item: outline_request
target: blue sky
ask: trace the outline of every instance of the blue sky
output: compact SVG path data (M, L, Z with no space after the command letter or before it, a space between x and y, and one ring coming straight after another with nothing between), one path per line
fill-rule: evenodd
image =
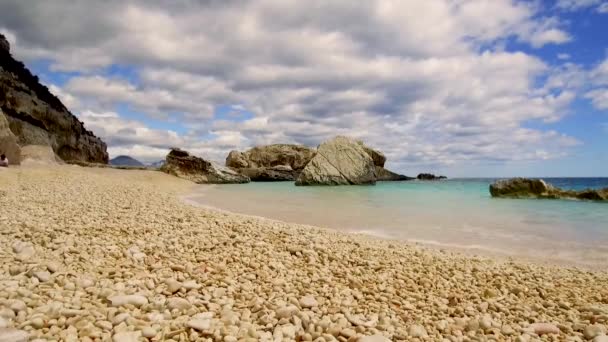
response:
M299 143L313 146L335 135L344 134L359 138L388 154L388 167L408 175L429 171L455 176L608 176L608 34L608 0L520 1L516 0L418 1L373 0L362 4L344 0L303 2L289 0L279 3L270 0L232 1L214 5L191 1L84 1L69 6L62 1L31 4L11 0L0 3L0 29L10 40L13 54L27 64L95 134L107 141L110 155L128 154L147 162L162 159L170 146L178 146L219 162L232 150L272 143Z

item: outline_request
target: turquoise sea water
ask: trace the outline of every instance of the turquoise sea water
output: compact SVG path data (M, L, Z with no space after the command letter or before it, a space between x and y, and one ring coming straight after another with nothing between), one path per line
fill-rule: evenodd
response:
M453 179L433 182L412 181L406 182L381 182L374 186L320 187L297 187L288 182L272 183L255 183L235 185L202 186L189 199L201 204L239 213L261 216L285 221L319 226L445 247L509 255L569 264L608 268L608 203L560 200L504 199L491 198L488 189L489 185L495 179ZM608 178L545 178L549 183L567 189L601 188L608 187Z

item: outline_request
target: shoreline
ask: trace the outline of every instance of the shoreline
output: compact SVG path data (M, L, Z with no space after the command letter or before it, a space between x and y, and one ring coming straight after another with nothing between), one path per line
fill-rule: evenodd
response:
M72 341L114 340L118 342L142 340L307 341L461 341L475 339L491 339L508 341L533 340L548 334L561 341L570 335L584 340L591 328L608 325L608 273L473 256L361 235L194 207L179 198L193 189L193 184L158 172L57 166L45 168L18 168L0 173L0 183L5 184L0 194L0 220L6 224L0 230L0 334L21 333L33 338Z
M198 200L203 199L206 195L206 190L216 188L222 185L212 184L202 184L194 186L190 191L179 195L179 199L188 205L229 215L236 215L247 218L266 220L270 222L303 226L344 234L360 236L375 240L379 240L438 251L445 251L460 254L466 257L481 257L508 262L530 263L538 265L553 267L565 267L591 271L608 271L608 262L601 264L582 263L564 258L553 258L546 256L534 255L526 255L510 252L506 250L477 244L466 245L426 239L408 238L403 239L369 230L361 230L302 223L291 220L285 220L261 215L245 213L222 208Z

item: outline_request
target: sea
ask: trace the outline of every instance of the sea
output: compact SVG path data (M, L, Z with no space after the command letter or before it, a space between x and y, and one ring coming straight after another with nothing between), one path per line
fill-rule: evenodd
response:
M497 179L475 179L469 178L434 181L378 182L376 186L300 187L290 182L256 183L228 185L201 185L187 199L201 205L238 213L374 236L382 238L401 240L439 248L536 260L545 262L604 269L608 269L608 203L571 200L510 199L491 198L488 186ZM548 182L563 189L608 188L608 178L544 178Z

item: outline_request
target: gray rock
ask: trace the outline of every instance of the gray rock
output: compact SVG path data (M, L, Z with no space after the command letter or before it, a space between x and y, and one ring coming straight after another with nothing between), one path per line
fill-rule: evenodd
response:
M375 184L376 180L374 163L372 159L359 142L350 138L342 136L339 136L321 144L318 148L316 154L300 174L296 181L296 185L352 185Z
M173 148L166 157L165 163L160 170L166 173L195 182L199 184L203 184L207 183L212 184L243 183L247 183L250 181L249 177L242 175L231 169L206 160L202 158L190 155L189 153L180 149Z
M226 160L226 166L237 168L266 168L278 166L288 166L293 170L302 170L315 155L315 150L306 146L291 144L275 144L255 147L243 153L232 150Z
M298 176L301 171L315 155L315 150L306 146L289 144L275 144L255 147L245 152L231 151L226 159L226 166L232 168L242 174L247 176L253 181L294 181Z
M248 168L249 164L246 157L240 152L232 149L226 159L226 167L241 168Z
M386 160L386 156L381 152L377 150L371 148L365 145L362 141L358 141L358 142L373 160L375 166L382 167L384 167Z

